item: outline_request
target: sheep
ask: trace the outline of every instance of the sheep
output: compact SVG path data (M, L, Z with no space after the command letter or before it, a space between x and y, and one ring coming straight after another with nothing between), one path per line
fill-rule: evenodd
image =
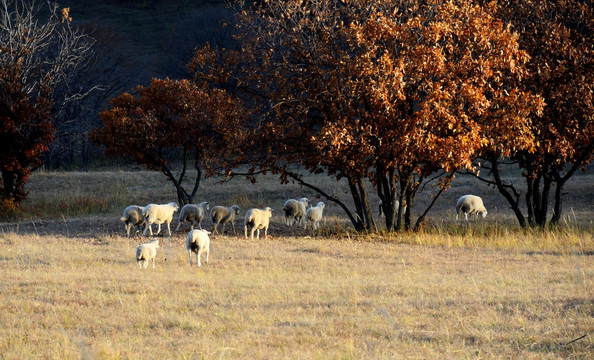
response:
M468 215L473 215L477 216L480 214L484 219L487 215L487 211L484 206L483 201L479 196L473 195L464 195L459 198L456 205L456 220L458 220L460 213L464 213L466 221L468 219Z
M188 257L190 265L192 265L192 261L191 254L192 252L196 253L197 265L199 267L201 267L201 262L200 258L203 253L206 253L205 263L209 263L209 250L210 240L208 235L212 233L208 231L201 229L196 229L189 232L186 238L186 246L188 253Z
M178 219L178 224L175 230L177 232L181 225L186 221L190 222L191 226L191 229L193 229L195 224L198 224L198 228L202 230L201 222L204 217L205 213L209 210L209 203L207 201L197 204L187 204L183 206L180 212Z
M318 202L316 206L314 207L309 208L306 213L304 229L307 229L307 223L312 221L314 230L318 229L319 227L319 223L322 218L323 214L323 210L325 206L326 205L322 202Z
M380 219L384 216L383 207L383 201L380 199L378 203L379 210L378 213L378 218ZM397 212L399 207L399 200L396 200L394 205L394 209L396 213ZM402 211L406 211L406 206L404 206Z
M125 229L129 238L130 236L130 231L133 226L137 227L140 230L142 226L146 226L146 221L143 215L144 207L139 206L135 205L131 205L126 207L120 220L125 223Z
M284 204L283 209L285 213L285 220L287 225L291 226L295 223L301 224L304 219L310 200L304 197L299 200L291 199L287 200Z
M234 234L235 232L234 223L235 215L239 215L240 209L238 205L232 205L231 207L217 206L213 207L210 213L211 218L214 226L213 230L213 234L217 232L217 228L218 224L222 224L222 228L223 234L227 223L231 223L232 228Z
M159 247L159 239L153 239L148 243L139 245L136 251L136 255L137 267L146 269L148 267L148 263L152 260L152 268L155 269L155 259L157 250Z
M158 229L157 234L159 234L161 230L161 224L166 222L169 235L171 237L170 225L173 215L179 208L176 202L171 202L171 203L159 205L160 204L150 204L146 206L143 212L143 216L147 222L143 235L146 235L146 231L149 230L152 237L153 235L151 226L153 223L158 224Z
M259 239L259 235L260 229L264 229L265 233L265 238L267 238L267 232L272 214L273 208L267 207L263 209L258 209L254 208L250 209L246 212L244 224L244 230L245 238L247 239L248 226L252 226L251 233L251 239L255 238L254 237L254 233L257 229L257 239Z

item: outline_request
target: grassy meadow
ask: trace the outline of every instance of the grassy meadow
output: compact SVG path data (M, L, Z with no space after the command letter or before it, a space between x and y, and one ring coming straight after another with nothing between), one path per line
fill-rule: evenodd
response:
M175 191L160 173L109 171L81 173L41 172L33 175L29 184L30 196L15 220L0 223L0 358L5 359L43 358L52 359L185 359L210 358L294 359L588 359L594 352L594 247L591 198L592 179L588 174L575 180L570 191L583 201L566 201L566 216L561 227L551 232L518 230L511 213L492 191L483 195L490 215L482 221L455 223L452 203L461 193L487 191L467 179L459 179L433 212L425 230L417 234L355 234L337 207L330 204L321 230L317 233L284 226L281 216L284 198L315 195L292 184L280 186L274 179L262 178L255 184L238 180L222 183L210 178L202 184L197 202L207 200L213 205L238 203L244 215L246 208L267 205L276 209L268 240L247 240L242 237L241 221L236 221L236 232L212 237L210 263L190 268L184 244L187 226L170 237L161 237L155 269L138 270L133 257L138 243L149 241L138 234L128 239L119 218L125 205L175 201ZM332 188L335 194L344 194L346 186L321 178L318 183ZM203 220L203 227L211 228L211 220Z

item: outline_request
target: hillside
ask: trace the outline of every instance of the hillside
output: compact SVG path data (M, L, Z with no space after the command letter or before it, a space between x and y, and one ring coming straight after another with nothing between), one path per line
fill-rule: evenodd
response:
M221 11L225 12L226 0L214 0L192 1L188 0L168 1L118 1L114 0L102 1L83 0L83 1L65 0L58 3L63 7L70 7L70 14L76 24L84 24L91 23L111 31L126 40L129 48L121 50L131 54L138 65L139 74L137 83L145 84L153 77L174 77L179 76L169 62L174 62L176 66L181 61L190 59L183 59L175 58L181 44L191 49L204 41L204 37L196 34L206 32L217 23L217 18ZM204 16L208 17L210 21L199 21Z

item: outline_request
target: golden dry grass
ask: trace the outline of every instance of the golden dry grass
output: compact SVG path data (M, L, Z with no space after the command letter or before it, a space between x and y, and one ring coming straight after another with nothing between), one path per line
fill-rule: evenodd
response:
M445 219L418 234L353 234L341 213L331 207L320 234L288 229L278 216L274 217L269 240L245 240L238 234L212 238L210 263L199 268L189 266L184 244L186 228L170 238L162 238L155 269L138 270L134 261L135 247L149 238L125 238L122 224L118 219L125 203L171 202L174 193L156 173L97 172L93 173L38 173L30 182L31 196L19 222L0 224L0 358L5 359L39 358L58 359L126 359L153 358L194 359L198 358L301 359L588 359L594 352L594 243L591 221L575 220L552 232L519 230L503 216L460 225L449 220L451 209L445 205L436 212ZM267 184L254 185L239 183L216 184L207 181L202 190L212 204L239 203L244 212L250 205L261 206L303 193L303 189ZM79 198L79 210L56 211L54 204L61 201L67 207ZM108 198L104 209L84 206L86 198L97 204ZM580 207L574 219L584 219L592 208ZM38 215L32 212L42 203L48 204Z
M594 262L591 252L497 251L479 248L441 247L375 241L285 237L254 241L231 237L213 238L211 248L211 261L200 269L189 266L181 236L173 237L160 248L155 269L139 270L134 261L134 250L139 241L116 236L86 241L62 237L3 234L0 249L0 352L3 358L109 359L130 358L256 358L260 359L413 358L508 358L537 359L588 358L592 353L594 322ZM566 344L585 334L583 339Z

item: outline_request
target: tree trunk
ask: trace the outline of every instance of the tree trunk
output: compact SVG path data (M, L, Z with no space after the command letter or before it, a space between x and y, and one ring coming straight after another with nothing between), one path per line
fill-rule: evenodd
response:
M356 181L349 177L348 179L348 183L353 201L355 205L356 217L356 223L352 223L357 231L361 231L365 229L363 209L362 200L358 190Z
M535 203L535 197L537 197L533 194L539 192L534 188L538 186L537 179L533 179L530 175L529 171L526 178L527 190L525 198L527 208L528 218L528 223L530 227L536 227Z
M377 184L378 195L382 203L381 204L382 212L385 217L386 231L391 232L395 230L396 222L396 217L398 213L398 209L395 208L397 197L397 185L396 178L394 175L394 168L387 172L384 167L380 165L376 166L377 176L376 180Z
M404 226L406 229L405 222L406 224L405 217L405 213L404 208L405 204L407 205L406 209L408 210L408 198L410 183L410 176L404 176L402 172L400 174L400 188L399 205L397 213L396 226L395 230L400 231Z
M368 194L364 183L362 178L358 178L358 184L359 192L361 196L363 214L363 218L365 223L365 229L370 230L374 229L377 230L377 228L369 202Z
M2 173L2 198L6 200L15 198L14 197L14 193L15 175L14 173L9 171L3 170Z
M495 182L495 184L498 190L504 197L510 205L519 223L522 228L526 228L527 226L526 220L519 207L519 198L520 194L515 192L514 193L516 196L515 200L512 195L506 188L506 186L501 178L500 171L498 167L498 163L496 158L492 158L488 161L491 163L491 169Z
M559 181L556 183L555 196L555 200L553 213L550 221L550 225L553 226L558 224L560 220L561 216L562 208L562 190L564 186L565 181Z
M546 175L545 174L543 184L542 193L540 197L541 202L537 213L537 224L541 227L545 227L546 225L548 210L549 197L551 185L551 180L550 176Z

